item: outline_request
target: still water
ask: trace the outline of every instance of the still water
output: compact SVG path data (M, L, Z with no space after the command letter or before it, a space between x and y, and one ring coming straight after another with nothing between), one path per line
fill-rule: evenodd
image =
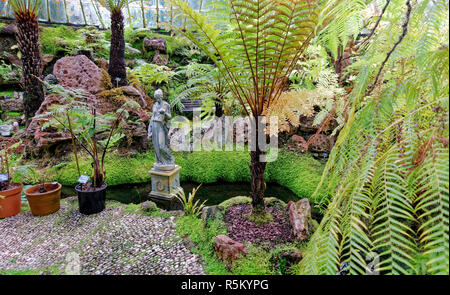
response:
M213 183L209 184L203 184L196 194L196 199L201 199L200 203L206 200L206 205L216 205L230 198L237 196L249 196L251 190L250 183ZM127 204L130 203L138 204L148 200L148 196L151 190L151 186L149 182L142 184L131 184L108 187L107 192L107 199L114 200ZM287 203L291 200L296 201L300 199L293 192L286 188L275 183L267 183L267 187L265 192L265 196L270 197L275 197L282 200ZM186 195L199 185L198 183L190 182L183 182L182 186ZM68 187L66 186L62 188L62 198L77 195L73 187Z

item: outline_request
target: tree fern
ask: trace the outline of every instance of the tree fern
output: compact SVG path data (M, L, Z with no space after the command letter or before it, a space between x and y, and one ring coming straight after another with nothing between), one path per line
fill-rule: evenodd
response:
M370 96L364 96L367 88L372 82L381 62L396 40L392 35L401 33L399 29L404 21L405 1L392 1L373 40L364 46L365 53L351 67L359 72L349 100L347 121L339 136L325 169L319 189L326 189L333 196L329 203L320 204L327 209L319 229L315 232L299 266L300 273L313 274L336 274L343 265L352 274L363 274L368 272L367 265L373 261L375 270L383 274L449 274L449 251L448 247L449 213L448 201L449 159L448 138L449 134L448 75L448 25L445 21L448 17L448 7L439 2L414 4L410 20L416 26L410 26L404 40L394 53L382 72L384 82L378 84ZM334 235L338 228L341 235Z

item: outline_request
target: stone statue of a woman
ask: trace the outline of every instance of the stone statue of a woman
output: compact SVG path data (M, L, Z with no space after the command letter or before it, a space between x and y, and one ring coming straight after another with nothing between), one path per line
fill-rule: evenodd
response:
M161 89L157 89L154 94L154 97L156 101L153 106L151 119L149 129L149 137L151 132L152 141L153 143L156 160L153 167L157 170L162 170L166 171L171 170L175 168L174 162L174 158L168 146L169 146L168 134L170 126L169 125L169 121L171 118L171 111L170 106L167 102L163 100L163 93Z

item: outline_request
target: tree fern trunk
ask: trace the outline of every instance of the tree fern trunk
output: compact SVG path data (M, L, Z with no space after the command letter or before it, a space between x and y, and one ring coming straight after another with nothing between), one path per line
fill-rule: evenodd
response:
M37 78L42 79L42 62L40 48L39 29L37 16L29 12L23 12L25 13L16 14L17 32L16 37L19 48L22 54L22 81L24 89L24 106L25 118L28 124L30 120L41 105L44 99L44 93L42 85Z
M126 85L127 81L126 80L125 52L124 28L123 15L120 10L111 13L111 35L110 58L108 72L111 78L112 82L114 86L118 85L121 86ZM116 78L120 78L120 80L117 84Z
M265 180L265 174L266 162L261 162L259 157L265 154L256 146L256 150L250 152L251 158L250 168L251 176L251 189L252 189L251 193L252 203L253 209L252 214L259 215L265 214L264 193L266 187Z

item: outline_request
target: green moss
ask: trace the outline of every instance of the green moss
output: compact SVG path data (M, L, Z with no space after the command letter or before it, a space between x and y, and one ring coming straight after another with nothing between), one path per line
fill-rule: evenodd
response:
M5 111L4 114L11 117L19 117L23 114L19 112Z
M124 94L121 88L114 88L110 90L105 90L99 93L98 95L100 99L107 100L114 104L115 106L119 107L123 105L123 104L127 102L127 98Z
M202 183L212 183L220 181L229 182L250 182L250 172L248 167L250 159L249 153L245 151L239 152L203 151L194 153L180 152L174 153L176 163L182 167L180 171L180 180ZM300 155L280 149L277 161L268 163L266 171L266 182L274 182L286 187L292 191L300 198L309 198L314 191L320 179L324 164L308 155ZM149 171L152 167L155 160L153 150L131 157L110 153L105 157L106 181L109 185L141 183L152 181ZM58 170L56 180L65 185L75 185L78 178L75 161L71 158L69 164ZM80 168L82 173L90 174L90 158L80 156ZM310 201L316 202L327 195L319 194L318 199Z
M251 245L247 245L246 247L248 251L246 256L242 258L235 261L232 271L234 275L274 275L270 261L271 256L269 252L262 248Z
M264 211L260 212L255 212L255 210L252 210L252 211L248 218L250 221L258 225L266 224L272 221L273 221L273 216L269 213ZM256 208L257 208L257 206L253 207Z
M177 227L176 229L179 236L183 237L188 236L190 240L196 244L196 248L192 249L192 252L200 255L202 259L204 270L206 274L222 275L231 274L217 256L213 247L215 238L218 234L226 234L225 224L223 222L220 217L210 222L208 227L204 227L202 220L193 216L181 216L176 221Z
M0 91L0 96L4 96L9 95L12 97L13 97L15 90L4 90Z
M319 183L324 167L324 163L315 159L309 154L303 154L301 155L284 149L280 149L277 160L268 164L266 171L266 182L275 182L290 189L294 193L301 198L310 198ZM317 199L309 200L314 203L327 196L323 191L317 195Z
M41 45L41 49L43 54L55 54L59 51L69 51L74 48L77 48L80 44L80 40L84 40L83 39L80 32L75 29L71 27L62 25L56 26L41 26L40 37Z
M61 273L60 269L56 266L55 266L43 269L15 270L0 270L0 275L40 275L44 274L49 275L57 275L61 274Z
M223 206L225 209L231 206L233 206L243 204L250 204L252 200L251 199L250 197L244 196L235 196L237 197L230 198L219 204L219 206Z

